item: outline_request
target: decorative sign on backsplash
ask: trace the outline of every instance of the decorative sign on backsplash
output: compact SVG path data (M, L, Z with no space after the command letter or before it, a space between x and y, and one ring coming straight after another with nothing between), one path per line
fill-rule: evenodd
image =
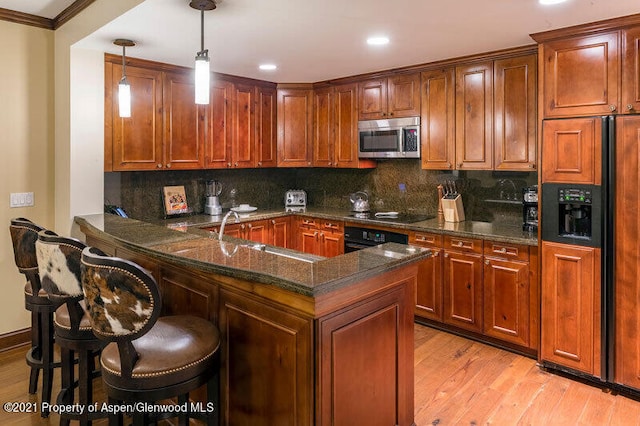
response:
M164 186L163 189L163 194L165 210L165 214L168 216L170 215L181 214L189 212L187 201L186 194L184 186Z

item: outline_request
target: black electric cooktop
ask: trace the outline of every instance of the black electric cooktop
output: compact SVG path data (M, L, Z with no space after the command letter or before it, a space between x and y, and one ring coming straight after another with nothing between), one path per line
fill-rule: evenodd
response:
M351 217L361 219L369 219L373 221L380 221L394 223L409 224L435 218L435 215L417 214L400 213L396 215L381 215L380 213L377 217L375 212L369 212L363 213L357 212L353 212L348 216Z

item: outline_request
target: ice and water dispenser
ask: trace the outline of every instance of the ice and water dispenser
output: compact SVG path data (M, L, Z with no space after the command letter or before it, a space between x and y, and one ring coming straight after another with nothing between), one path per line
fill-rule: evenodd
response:
M601 189L600 185L564 184L558 184L544 183L542 187L543 206L542 217L542 240L593 247L601 247L602 232L601 227L601 214L602 204Z

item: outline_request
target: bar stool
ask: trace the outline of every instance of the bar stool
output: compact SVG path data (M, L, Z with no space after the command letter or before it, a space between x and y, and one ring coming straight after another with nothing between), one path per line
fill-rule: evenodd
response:
M27 281L24 287L25 301L25 308L31 312L31 349L27 352L26 361L30 367L29 394L36 394L39 373L42 369L42 388L41 403L49 403L51 398L54 369L60 367L60 363L54 361L54 342L53 315L55 308L49 299L47 293L42 289L39 275L35 245L40 231L45 229L26 218L15 218L10 221L10 232L12 240L16 265L21 273L25 275ZM48 410L41 410L41 417L48 417Z
M219 359L220 336L217 328L209 321L191 316L172 316L160 317L161 299L157 285L153 277L138 265L123 259L106 256L96 249L88 247L82 251L82 283L94 333L109 343L104 348L101 355L102 378L110 403L129 404L136 402L151 403L177 397L178 404L186 406L189 410L178 414L180 424L188 424L189 417L202 418L210 425L218 425ZM193 413L188 402L188 393L207 383L207 403L204 408L214 408ZM152 423L161 418L175 417L176 413L158 416L147 413L133 412L134 425ZM122 418L118 416L109 420L121 422Z
M86 310L81 282L80 260L82 251L86 246L78 240L59 236L52 231L44 230L39 232L36 244L36 251L40 280L43 287L47 292L52 303L56 308L54 324L55 338L61 353L61 389L56 402L61 405L70 405L77 403L83 409L60 414L60 425L68 425L71 420L78 420L81 425L89 425L93 419L107 416L98 410L89 413L88 407L93 404L93 379L100 374L95 368L95 360L99 355L103 344L93 333ZM74 355L77 354L78 378L75 380ZM78 389L76 401L75 394Z

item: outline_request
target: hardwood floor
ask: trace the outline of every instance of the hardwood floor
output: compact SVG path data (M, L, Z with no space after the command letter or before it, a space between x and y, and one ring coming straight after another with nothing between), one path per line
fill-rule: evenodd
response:
M460 337L416 324L415 331L415 421L418 426L439 425L606 425L640 425L640 402L618 395L613 395L591 386L540 370L534 360ZM0 402L38 402L38 396L27 394L28 369L24 359L26 347L0 353ZM0 410L0 425L57 425L60 417L53 412L48 419L42 419L39 414L10 414ZM55 374L54 391L59 385L59 374ZM93 425L104 425L107 421L96 421ZM98 399L103 397L98 390Z

